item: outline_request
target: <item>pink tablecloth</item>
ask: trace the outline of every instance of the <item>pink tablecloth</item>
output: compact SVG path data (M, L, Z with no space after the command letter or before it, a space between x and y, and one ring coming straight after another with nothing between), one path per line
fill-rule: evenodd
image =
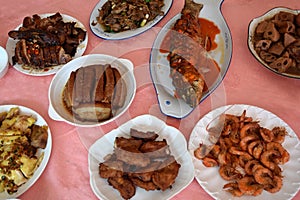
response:
M100 133L95 136L85 135L82 130L62 122L53 121L48 115L48 88L53 76L35 77L24 75L11 67L5 77L0 80L0 104L15 104L27 106L37 111L45 118L49 125L52 133L53 145L50 161L41 177L27 192L20 196L21 199L97 199L90 187L87 157L88 157L88 148L96 137L109 131L126 121L131 117L147 113L152 114L164 120L169 124L179 128L188 140L194 125L205 114L215 107L225 104L238 104L236 103L255 105L272 112L288 123L298 136L300 135L300 125L299 121L300 113L299 105L300 101L300 80L286 78L275 74L260 65L249 52L247 45L247 35L248 25L251 19L261 15L273 7L282 6L300 9L299 0L271 0L267 1L255 0L225 0L222 5L222 12L232 33L233 43L233 54L230 66L224 80L211 96L201 103L197 109L189 116L181 120L165 117L159 110L155 93L148 70L149 55L151 47L157 32L155 28L134 38L117 42L105 41L97 37L90 31L89 24L90 13L96 4L97 0L82 1L78 0L48 0L38 1L30 0L24 1L18 0L3 2L0 8L0 45L5 47L8 37L7 33L20 24L25 16L36 14L59 12L70 15L78 19L86 26L89 36L88 46L84 54L97 53L105 53L131 59L135 65L135 70L141 70L142 77L137 77L138 87L136 97L129 109L128 113L121 117L118 121L110 123L100 128ZM201 187L198 183L194 180L188 187L174 197L173 199L213 199ZM168 15L155 27L162 27L171 17L180 12L184 4L184 0L175 0ZM299 192L294 199L300 199Z

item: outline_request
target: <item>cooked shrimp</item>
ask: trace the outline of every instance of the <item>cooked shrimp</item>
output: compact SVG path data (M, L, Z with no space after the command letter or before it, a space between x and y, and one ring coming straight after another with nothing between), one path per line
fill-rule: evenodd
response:
M246 153L246 154L239 156L239 165L242 167L244 167L246 163L250 161L251 160L253 160L253 158L250 154Z
M268 184L272 183L273 174L271 170L267 168L259 168L261 169L257 169L253 174L254 178L257 183L265 185Z
M270 142L274 139L274 135L272 131L266 128L260 128L259 131L261 136L265 142Z
M283 164L289 161L290 157L289 153L288 152L280 143L276 142L271 142L266 145L267 150L274 150L279 152L280 153L280 157L275 159L275 162L278 164Z
M240 133L240 137L241 139L250 134L254 134L252 133L255 132L260 127L258 123L259 122L251 122L249 123L248 123L241 128Z
M254 172L253 167L259 164L260 162L257 160L252 160L248 161L245 165L244 168L245 173L249 175L253 175L253 170Z
M229 152L234 155L244 155L248 153L244 151L239 147L233 146L229 148Z
M237 131L239 130L234 130L236 131L231 131L230 135L229 136L230 140L234 143L237 144L241 141L239 132Z
M220 176L225 180L229 181L237 179L242 177L242 174L232 166L230 165L222 165L221 167L220 165L219 172Z
M276 167L277 166L275 162L273 162L274 158L278 158L280 155L281 154L277 151L273 150L270 150L266 151L262 153L260 161L261 161L263 165L272 170L274 170Z
M265 188L265 190L271 193L275 193L279 191L280 191L281 187L282 189L282 183L283 185L281 177L275 176L274 175L272 183L268 184Z
M287 135L287 132L285 128L283 127L275 127L272 129L273 135L274 133L274 138L273 140L274 142L283 143L286 135Z
M237 197L241 197L244 193L239 189L238 184L237 182L232 182L225 184L223 187L224 190L231 193L233 196Z
M239 144L242 150L246 151L248 146L248 142L249 144L250 142L258 139L258 136L256 135L248 135L244 137L243 137L240 142L240 144Z
M255 148L254 146L253 153L254 154L252 154L254 158L259 159L260 159L261 155L262 154L264 150L264 146L261 144L257 145Z
M253 176L246 176L238 180L238 186L242 193L249 195L253 195L255 196L261 194L263 190L263 186L257 183L254 178Z
M252 155L253 153L254 148L261 144L262 146L262 141L260 140L253 140L255 141L251 141L247 147L247 149L248 153Z
M201 159L205 157L210 151L212 148L212 147L213 146L209 145L200 144L198 148L194 151L194 156L199 159Z
M203 165L207 167L213 167L218 166L218 163L215 159L207 157L204 157L202 160Z

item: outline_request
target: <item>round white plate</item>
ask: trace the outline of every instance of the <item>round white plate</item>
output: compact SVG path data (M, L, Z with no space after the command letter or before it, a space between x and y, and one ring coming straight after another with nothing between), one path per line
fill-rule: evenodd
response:
M130 199L137 200L169 199L181 191L191 183L194 178L194 170L191 157L187 150L187 145L184 135L177 129L167 125L161 120L151 115L146 114L137 117L125 123L118 128L106 134L92 145L89 150L88 160L90 177L90 184L93 191L99 199L122 199L118 191L111 186L108 185L107 180L100 177L99 174L99 163L104 161L105 156L113 152L115 138L119 136L130 137L129 133L131 128L146 132L147 131L153 131L159 135L158 140L166 139L167 142L170 148L171 154L181 166L177 177L171 189L168 189L164 191L147 191L138 187L136 189L136 194Z
M150 68L151 77L156 90L158 100L161 111L166 115L177 118L181 118L186 117L189 113L193 111L193 108L186 104L182 99L176 98L174 93L175 89L172 83L172 80L170 76L170 70L168 57L168 52L161 52L160 49L162 42L167 34L172 28L176 21L180 18L181 14L177 14L166 24L158 34L151 51ZM218 45L216 49L208 52L209 56L215 60L220 68L220 72L219 76L215 82L202 97L201 102L212 93L222 81L225 76L231 60L232 52L232 45L231 34L227 25L221 13L220 8L222 0L195 0L195 2L200 3L204 5L199 14L199 18L204 18L214 23L220 30L220 34L217 35L215 41Z
M64 65L60 65L49 67L45 69L40 69L42 70L36 69L29 69L23 66L24 65L17 64L13 65L12 59L13 55L14 57L16 44L19 40L15 40L9 37L6 45L6 49L8 53L9 57L9 63L18 71L25 74L33 76L45 76L54 74ZM73 57L72 56L73 59L82 56L87 46L88 40L88 33L86 33L86 35L85 40L81 42L77 48L77 51ZM61 14L62 17L64 22L76 22L75 26L80 28L86 31L86 30L83 24L78 20L70 16L65 14ZM42 14L38 15L42 18L45 18L55 14L56 13L50 13L48 14ZM17 29L14 30L18 30L22 25L22 24L15 28Z
M44 152L44 157L40 165L36 170L31 178L25 183L19 187L17 192L11 195L5 192L0 193L0 199L11 199L15 198L19 196L28 190L38 179L41 175L45 169L49 160L51 152L52 146L52 138L50 130L50 128L47 123L42 116L35 111L29 108L23 106L17 105L0 105L0 112L9 111L9 109L15 107L19 107L20 109L20 113L23 114L30 115L37 119L38 120L34 123L37 125L41 125L40 126L44 125L48 126L48 137L47 144L45 149L38 149L37 155L38 154L39 155Z
M246 110L246 116L252 117L254 121L259 121L260 126L270 129L276 126L280 126L285 127L288 133L283 144L284 148L290 153L290 160L281 167L283 171L283 186L279 192L272 194L265 191L260 195L255 197L253 196L244 196L237 198L241 200L260 200L271 199L273 200L292 199L299 190L300 184L300 143L296 134L284 121L274 114L268 111L258 107L249 105L238 104L236 105L230 105L218 108L210 112L200 119L194 128L190 136L188 148L190 153L192 156L195 169L195 175L196 179L203 189L214 198L220 200L236 199L230 193L223 190L223 186L228 182L221 178L218 171L218 167L205 167L202 162L194 157L194 150L199 147L199 144L207 142L206 126L214 119L223 113L238 115L242 114L243 110Z
M117 40L130 38L140 34L146 31L154 26L160 21L163 19L163 18L168 12L172 5L173 1L174 0L165 0L164 2L165 4L162 10L165 14L162 16L158 16L153 20L149 22L144 26L136 29L134 30L130 30L117 33L113 33L105 32L104 30L98 22L97 24L97 19L96 19L99 15L99 9L101 9L103 5L108 1L106 0L102 0L97 3L92 12L90 16L90 27L93 33L99 37L103 39L113 40Z

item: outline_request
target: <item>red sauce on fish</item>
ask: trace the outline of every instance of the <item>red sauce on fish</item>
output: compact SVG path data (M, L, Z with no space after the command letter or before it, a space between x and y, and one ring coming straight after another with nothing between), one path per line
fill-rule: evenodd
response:
M219 46L218 45L215 41L216 35L220 34L220 30L213 22L203 18L199 18L199 22L201 25L201 37L204 38L208 37L210 42L209 43L207 47L206 46L207 51L210 51L215 49ZM220 74L220 68L215 60L211 60L211 62L207 65L207 69L206 67L207 72L203 74L205 81L205 87L203 92L207 92L210 87L214 84ZM170 43L171 33L171 29L165 36L163 40L159 49L160 53L169 53ZM175 97L177 96L175 92Z

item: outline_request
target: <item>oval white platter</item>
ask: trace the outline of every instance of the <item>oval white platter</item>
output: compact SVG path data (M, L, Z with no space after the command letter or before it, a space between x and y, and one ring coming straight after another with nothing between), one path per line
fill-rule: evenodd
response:
M13 65L12 57L14 56L15 52L16 42L17 44L18 40L15 40L9 37L6 46L6 51L8 52L9 58L9 63L18 71L24 74L30 75L33 76L45 76L54 74L64 65L59 65L50 67L43 69L33 69L19 64L15 64ZM86 49L88 41L88 35L86 32L86 35L85 40L80 43L77 48L75 55L71 58L74 59L81 56L82 56ZM64 22L76 22L75 26L80 28L86 31L86 29L82 23L80 21L73 17L65 14L61 14ZM45 18L55 14L56 13L49 13L45 14L39 14L40 18ZM22 25L22 24L18 26L15 30L18 30Z
M155 87L160 108L165 115L177 118L184 118L193 111L193 108L191 107L182 100L176 97L175 92L174 94L175 89L172 83L172 80L170 76L170 70L168 57L168 52L161 52L160 49L162 42L168 33L172 28L175 22L180 18L181 14L177 14L164 26L158 34L151 51L150 64L150 71L152 80ZM217 48L209 52L208 53L211 58L215 60L220 68L220 73L217 79L202 97L201 102L211 94L223 80L230 64L232 53L232 44L231 33L221 12L220 7L223 0L195 0L195 2L203 4L203 7L199 14L199 18L204 18L214 23L220 30L220 34L217 35L215 41L218 45Z

